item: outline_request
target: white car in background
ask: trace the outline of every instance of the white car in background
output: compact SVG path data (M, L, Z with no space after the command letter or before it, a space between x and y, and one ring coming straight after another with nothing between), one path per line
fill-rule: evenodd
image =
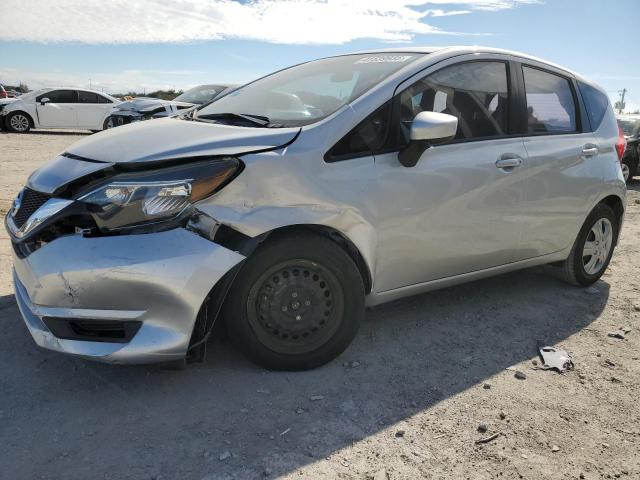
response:
M0 105L0 124L10 131L20 133L26 133L32 128L83 129L94 131L99 131L103 129L105 119L109 116L114 106L122 102L107 94L93 90L61 87L62 88L47 88L25 94L8 103Z

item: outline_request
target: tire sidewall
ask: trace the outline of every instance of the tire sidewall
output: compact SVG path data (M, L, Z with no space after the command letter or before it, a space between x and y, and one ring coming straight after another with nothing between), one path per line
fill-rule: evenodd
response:
M364 314L364 288L362 279L352 259L338 246L330 240L318 235L307 233L271 239L268 243L261 246L245 262L232 286L224 307L223 316L230 334L240 345L245 354L256 363L275 370L304 370L314 368L328 362L340 354L351 342L358 330ZM344 296L344 310L343 317L334 335L321 346L310 352L294 355L289 355L273 351L260 342L249 322L247 301L251 288L264 271L276 264L290 259L302 259L311 261L332 272L337 279Z
M103 130L106 130L111 129L117 127L114 117L110 115L104 120L103 125ZM113 123L111 127L108 126L110 119Z
M579 234L574 247L574 254L572 260L576 279L579 284L586 286L594 283L599 280L607 269L611 260L617 242L619 227L618 222L612 209L606 205L600 203L591 213L585 222ZM596 222L603 218L608 219L611 223L613 230L613 237L611 249L603 266L598 273L592 275L587 273L584 267L582 253L590 231Z

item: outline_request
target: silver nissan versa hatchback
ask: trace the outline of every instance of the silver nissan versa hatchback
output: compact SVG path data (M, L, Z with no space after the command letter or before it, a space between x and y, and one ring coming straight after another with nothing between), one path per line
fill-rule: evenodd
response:
M598 280L609 264L623 221L626 191L619 161L625 147L605 92L578 74L529 56L497 49L456 47L376 51L332 57L301 64L261 78L180 117L133 124L87 137L32 174L5 220L13 243L15 293L19 308L36 343L45 348L106 362L131 363L202 360L214 324L222 324L250 359L271 369L310 369L338 356L355 337L366 307L442 287L540 264L552 264L569 283L584 287Z

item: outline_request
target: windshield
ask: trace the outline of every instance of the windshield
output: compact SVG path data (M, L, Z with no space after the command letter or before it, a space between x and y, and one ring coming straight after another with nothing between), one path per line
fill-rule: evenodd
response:
M618 123L620 127L622 129L625 136L630 136L634 134L634 130L636 126L637 123L640 123L640 118L639 120L631 119L618 119Z
M268 120L268 126L300 126L310 124L328 116L352 101L385 78L421 56L417 53L405 54L398 53L388 54L384 53L351 55L322 59L295 66L275 73L244 86L204 107L197 112L195 119L218 118L224 116L231 119L233 115L241 115Z
M227 86L219 85L202 85L188 90L175 98L174 101L197 104L203 104L210 101L218 94L224 90Z

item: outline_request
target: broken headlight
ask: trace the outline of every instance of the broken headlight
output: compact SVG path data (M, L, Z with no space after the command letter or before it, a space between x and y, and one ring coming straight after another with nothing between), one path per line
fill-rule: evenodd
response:
M191 211L192 204L213 194L225 185L239 171L241 163L237 158L224 158L174 167L136 173L120 174L111 178L109 182L81 195L78 200L84 203L100 231L107 232L144 227L177 223L188 216Z

